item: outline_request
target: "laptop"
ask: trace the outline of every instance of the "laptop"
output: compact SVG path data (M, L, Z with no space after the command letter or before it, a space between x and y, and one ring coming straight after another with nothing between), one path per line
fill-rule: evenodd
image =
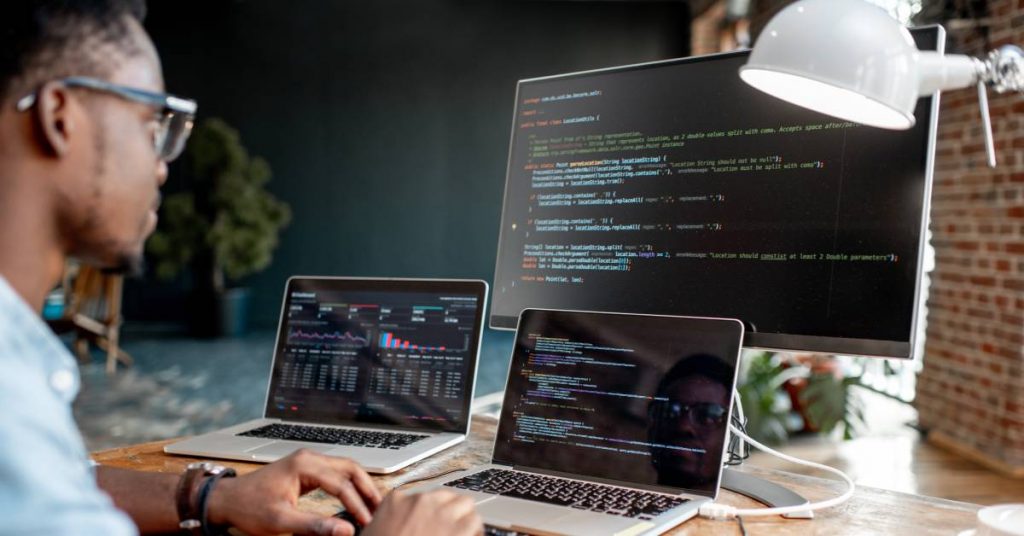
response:
M465 440L468 430L488 286L480 280L384 279L322 277L293 277L287 281L263 417L165 446L166 453L271 463L301 448L355 460L371 473L390 473Z
M478 512L490 528L533 534L638 536L659 534L696 515L700 506L715 499L719 491L739 355L744 328L739 320L528 309L521 314L491 463L451 475L439 481L414 488L415 493L442 487L475 499Z

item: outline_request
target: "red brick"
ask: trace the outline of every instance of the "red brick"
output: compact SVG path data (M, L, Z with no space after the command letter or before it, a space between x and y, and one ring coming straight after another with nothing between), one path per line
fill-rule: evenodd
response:
M965 281L967 279L962 274L952 273L941 273L943 274L938 274L937 279L944 281L952 282L957 283Z
M988 310L969 307L967 310L967 314L969 317L976 318L984 320L991 320L995 318L995 313Z
M1002 313L1000 316L1000 320L1005 323L1013 325L1021 325L1024 321L1024 316L1010 314L1006 313Z
M985 287L992 287L996 286L996 281L994 277L988 276L970 276L968 281L972 284ZM987 266L987 263L984 264Z

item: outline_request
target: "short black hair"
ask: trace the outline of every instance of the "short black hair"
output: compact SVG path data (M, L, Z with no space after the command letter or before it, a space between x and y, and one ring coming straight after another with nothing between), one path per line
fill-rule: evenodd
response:
M21 97L13 92L29 92L49 80L73 75L103 77L115 68L119 57L129 57L139 52L130 32L129 19L142 23L146 12L145 0L3 0L0 26L0 102Z
M678 361L665 375L658 384L657 395L665 395L670 387L677 382L691 376L701 376L721 385L729 392L732 388L735 375L735 368L730 366L720 358L709 354L695 354Z

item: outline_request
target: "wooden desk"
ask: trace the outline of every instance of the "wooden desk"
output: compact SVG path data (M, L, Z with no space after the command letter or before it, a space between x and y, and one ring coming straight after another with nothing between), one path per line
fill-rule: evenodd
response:
M978 505L888 491L875 488L860 487L852 499L840 507L817 512L814 520L792 520L779 517L749 518L744 521L749 534L816 535L933 534L954 535L962 530L974 527ZM463 443L396 473L374 478L382 492L409 481L460 467L488 463L497 422L489 417L475 417L469 439ZM93 459L104 465L148 471L180 473L193 458L164 454L161 448L171 441L161 441L93 453ZM821 500L841 492L844 486L840 482L745 466L743 470L785 485L812 500ZM673 536L694 535L738 535L739 531L736 521L715 521L697 518L683 524L668 533ZM338 510L338 501L318 490L303 497L299 502L303 509L331 514ZM724 490L719 500L738 506L759 506L754 501ZM257 469L263 465L243 462L224 462L243 474Z

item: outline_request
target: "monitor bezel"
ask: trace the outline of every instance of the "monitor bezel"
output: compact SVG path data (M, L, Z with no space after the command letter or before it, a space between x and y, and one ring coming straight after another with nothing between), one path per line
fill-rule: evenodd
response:
M775 351L796 351L889 358L910 359L914 357L922 306L922 285L933 179L940 95L937 90L931 96L932 101L929 111L929 126L926 138L924 187L914 294L914 303L908 341L817 336L777 333L760 333L747 321L743 348ZM654 67L703 62L748 55L750 50L739 51L649 62L519 80L516 85L515 102L510 138L498 242L499 246L495 264L495 293L499 292L497 276L502 260L502 250L500 246L503 242L506 200L510 194L512 169L512 154L516 131L516 119L520 108L519 96L522 85L534 82L565 79L604 73L623 72ZM929 25L909 29L911 33L927 34L934 32L937 53L944 54L946 33L942 25ZM492 314L489 315L489 327L498 330L516 330L519 316Z

